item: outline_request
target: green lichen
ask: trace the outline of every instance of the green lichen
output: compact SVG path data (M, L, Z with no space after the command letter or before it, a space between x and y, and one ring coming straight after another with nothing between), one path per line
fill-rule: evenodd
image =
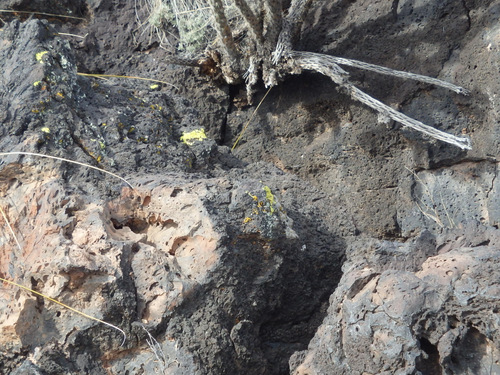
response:
M268 202L269 206L270 213L273 214L275 210L274 207L276 204L275 196L272 193L271 189L267 186L263 186L263 190L265 191L266 195L266 201Z

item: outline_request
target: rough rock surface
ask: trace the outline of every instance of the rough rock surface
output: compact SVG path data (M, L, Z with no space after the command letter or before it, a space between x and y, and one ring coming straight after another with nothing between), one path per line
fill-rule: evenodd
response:
M474 150L466 152L393 125L378 124L376 114L339 93L328 79L314 74L292 77L270 91L234 152L229 149L255 109L239 105L243 88L218 85L195 70L165 63L166 54L136 22L145 16L144 4L104 0L74 1L0 1L0 9L14 9L19 13L0 13L0 151L37 152L95 165L126 178L131 187L110 175L71 163L32 156L2 155L0 167L1 206L0 275L125 330L127 340L117 331L12 285L0 288L0 372L10 374L487 374L500 373L499 301L500 191L498 175L500 93L500 34L498 1L369 0L317 2L308 14L299 47L443 78L471 89L468 98L424 85L352 70L351 74L365 91L410 115L452 133L468 133ZM80 75L76 72L150 77L167 83L112 78L105 80ZM183 143L182 135L204 127L208 139ZM76 19L29 13L25 11L72 15Z
M343 267L344 275L331 299L327 317L319 328L307 351L294 353L290 361L293 374L440 374L495 374L500 373L498 339L499 255L498 249L500 237L497 230L474 227L465 231L466 237L450 233L444 238L436 238L427 231L411 242L400 244L383 241L366 242L349 249L349 258Z

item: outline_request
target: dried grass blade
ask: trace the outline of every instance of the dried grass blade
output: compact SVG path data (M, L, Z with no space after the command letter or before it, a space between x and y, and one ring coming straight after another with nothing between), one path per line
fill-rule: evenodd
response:
M125 179L111 172L105 170L101 168L80 162L64 158L48 155L38 153L13 151L9 152L0 153L0 156L19 155L33 156L42 157L58 160L71 163L78 165L96 170L110 175L124 182L129 187L134 190L133 186Z

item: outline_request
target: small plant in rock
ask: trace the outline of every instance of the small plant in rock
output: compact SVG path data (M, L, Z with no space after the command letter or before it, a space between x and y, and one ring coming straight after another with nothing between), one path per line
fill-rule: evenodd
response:
M261 78L267 88L275 86L288 75L311 71L318 72L332 79L342 90L353 98L377 111L384 120L392 120L442 141L455 145L462 149L471 149L470 138L452 135L425 124L401 113L367 94L355 86L349 79L349 74L340 66L349 66L387 75L414 80L446 88L460 94L467 95L468 91L461 87L435 78L391 69L354 60L305 51L293 50L294 41L298 40L302 24L306 13L313 0L233 0L230 7L224 0L183 0L185 6L195 2L198 9L203 9L202 13L206 16L210 12L212 17L208 21L217 34L214 43L207 43L204 59L184 61L185 64L198 66L217 77L221 77L229 84L246 82L247 95L250 103L257 84ZM174 11L174 15L181 39L189 34L185 33L183 24L178 17L183 13ZM193 30L202 25L196 21L198 16L191 16ZM161 0L161 4L177 4L181 1ZM238 9L238 17L231 12L233 8ZM211 37L208 29L203 37ZM178 58L171 61L182 63ZM197 42L201 40L194 37Z

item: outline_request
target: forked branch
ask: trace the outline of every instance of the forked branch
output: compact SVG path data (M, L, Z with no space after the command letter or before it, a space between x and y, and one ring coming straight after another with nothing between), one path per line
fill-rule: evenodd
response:
M327 76L346 90L352 98L361 102L382 114L406 126L421 132L439 140L452 144L462 149L472 149L469 137L458 137L439 130L407 116L402 113L397 111L360 90L347 80L347 73L337 65L336 59L326 55L308 52L303 52L293 51L291 55L296 64L304 69L318 72ZM415 79L415 76L419 78L424 76L410 74L403 77ZM462 92L466 92L466 90L454 85L448 84ZM394 75L389 68L383 74ZM426 77L425 82L431 83L427 78L431 77ZM437 80L443 86L442 81ZM433 83L435 79L431 79Z

